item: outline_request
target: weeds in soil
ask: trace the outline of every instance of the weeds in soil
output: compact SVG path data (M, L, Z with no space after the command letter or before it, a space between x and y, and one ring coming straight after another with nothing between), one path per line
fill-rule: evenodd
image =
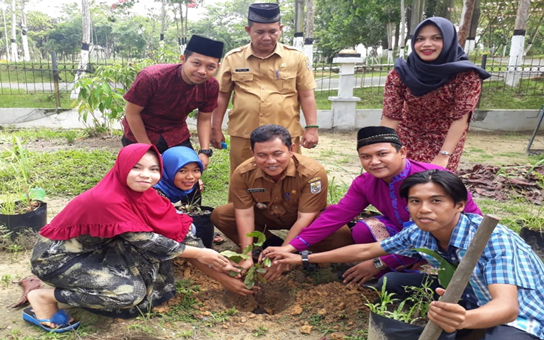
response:
M2 275L1 279L0 279L4 288L7 288L9 285L13 280L12 276L8 274L3 274L5 275Z
M357 330L354 335L348 336L345 337L344 340L367 340L368 336L368 334L367 330Z
M264 336L268 331L268 328L264 326L259 326L258 328L253 331L253 335L256 337Z
M203 322L205 326L211 327L215 325L223 323L227 321L233 316L237 314L238 312L234 306L233 308L222 311L218 313L209 313L209 317L203 318Z

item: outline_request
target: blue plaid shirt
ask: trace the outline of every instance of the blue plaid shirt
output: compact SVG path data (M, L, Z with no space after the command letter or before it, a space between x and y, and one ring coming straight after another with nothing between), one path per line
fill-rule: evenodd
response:
M470 283L481 307L492 299L487 287L491 284L506 284L517 285L518 291L519 313L517 319L507 325L523 330L540 338L544 338L544 266L542 262L527 244L513 231L502 225L497 225L481 257L478 262L470 279ZM414 222L407 222L401 232L381 242L382 249L387 252L408 256L421 255L434 267L439 268L439 263L434 258L426 254L414 251L415 248L426 248L438 252L439 248L438 243L431 233L420 230ZM462 214L452 233L449 243L450 250L454 250L461 261L483 217L475 214Z

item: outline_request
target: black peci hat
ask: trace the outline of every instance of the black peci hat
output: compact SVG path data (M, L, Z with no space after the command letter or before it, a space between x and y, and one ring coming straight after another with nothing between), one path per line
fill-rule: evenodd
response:
M281 18L280 11L278 4L274 3L254 3L249 6L248 15L248 21L258 23L274 23L280 21Z
M391 143L403 146L395 130L391 128L383 126L368 126L360 129L357 134L357 149L363 146L379 143Z
M217 41L200 36L196 35L193 35L187 45L186 50L187 50L207 56L215 58L221 59L223 54L223 46L224 46L223 42Z

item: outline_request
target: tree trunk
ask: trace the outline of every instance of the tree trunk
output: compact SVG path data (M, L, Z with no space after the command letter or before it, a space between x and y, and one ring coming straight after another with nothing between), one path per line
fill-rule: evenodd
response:
M474 6L474 11L472 17L469 33L464 48L467 55L470 55L475 49L475 40L477 33L478 24L481 12L480 10L480 6L481 0L476 0Z
M187 42L187 40L184 28L184 18L183 7L181 2L178 3L179 8L180 20L179 18L180 28L180 39L179 43L180 51L181 54L184 54L186 48Z
M517 72L517 68L522 66L523 62L523 55L526 29L529 16L530 0L519 0L518 12L516 18L514 31L511 42L509 63L505 78L505 84L512 86L517 86L519 83L521 72Z
M160 37L159 42L160 40L160 46L163 47L164 45L164 35L166 27L166 0L162 0L161 5L161 26Z
M21 31L22 43L24 54L24 60L26 61L30 61L30 56L28 42L27 30L26 21L25 0L22 0L21 3Z
M293 46L301 50L303 49L304 41L303 35L304 19L304 0L295 0L295 30L294 35Z
M11 62L11 58L9 46L8 33L7 26L6 15L5 11L6 11L6 5L2 6L3 21L4 25L4 36L6 47L6 59Z
M400 23L397 22L395 26L394 41L393 49L394 51L398 50L399 46L399 41L400 27Z
M394 33L393 26L394 25L391 21L386 24L387 34L387 63L390 64L393 62L393 31Z
M307 0L306 5L306 17L305 34L306 38L304 40L304 46L303 50L308 59L308 66L311 68L313 64L313 57L314 25L315 11L314 0Z
M74 83L77 83L78 80L85 75L88 66L91 46L91 20L90 15L89 4L88 0L82 0L82 42L80 55L80 59L78 69L74 79ZM74 87L71 93L70 98L74 99L78 98L79 91Z
M412 2L411 13L410 23L409 34L409 41L413 38L413 35L418 24L422 21L423 15L423 11L425 7L425 0L413 0ZM408 46L411 47L411 43L409 42L408 41ZM411 52L410 49L409 52Z
M185 9L184 28L183 34L184 44L185 44L183 48L184 50L188 42L188 10L189 8L186 4Z
M18 59L18 55L16 39L16 14L15 12L16 8L15 4L15 0L12 0L12 32L11 43L12 57L12 61L16 62L20 61Z
M464 0L463 13L459 30L458 35L458 41L461 46L464 47L467 38L470 30L470 26L472 21L472 18L474 11L475 0Z
M400 26L399 41L399 57L404 58L405 54L405 50L406 34L405 36L406 28L406 15L405 0L401 0L401 14L400 12L401 18Z
M544 13L543 13L539 20L538 24L537 24L535 29L532 34L528 40L528 43L526 48L524 51L524 55L526 55L528 53L532 46L539 32L539 28L541 27L544 17Z

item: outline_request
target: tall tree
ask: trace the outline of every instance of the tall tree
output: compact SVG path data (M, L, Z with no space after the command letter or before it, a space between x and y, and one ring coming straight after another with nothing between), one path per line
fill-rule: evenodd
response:
M481 0L475 0L474 6L474 10L471 21L467 39L464 48L466 53L470 55L474 51L475 47L475 40L477 33L478 22L479 22L481 11Z
M406 15L405 0L401 0L400 9L400 13L401 19L400 24L399 45L399 57L404 58L405 54L405 50L406 34L405 36L406 28Z
M12 26L11 43L12 61L19 62L18 53L16 38L16 7L15 0L12 0Z
M314 28L315 8L314 4L314 0L307 0L306 5L306 10L305 31L304 48L304 52L308 59L309 64L310 68L313 63L313 56Z
M89 4L88 0L81 0L82 8L82 41L81 46L80 59L78 69L76 75L74 79L74 83L78 81L86 72L89 61L90 52L91 48L91 20ZM75 86L70 97L75 100L78 96L78 91Z
M27 29L26 16L25 4L25 0L21 0L21 39L23 48L24 58L25 61L30 61L30 55L28 43Z
M526 29L529 16L530 0L519 0L518 5L518 9L515 24L514 31L511 42L510 56L509 60L508 71L505 78L505 84L516 87L519 82L519 75L516 71L517 67L522 65L523 61L523 57L525 37Z
M462 19L459 30L458 35L458 39L460 46L464 47L467 38L469 34L470 28L472 22L472 18L474 11L475 0L465 0L464 2Z
M304 19L304 0L295 0L295 29L293 42L293 46L301 50L303 49L304 41L303 33Z
M164 35L166 28L166 6L167 0L161 0L161 28L160 35L159 39L161 47L165 46L164 45Z
M3 3L1 4L0 4L2 12L3 18L4 32L4 36L6 48L6 57L8 61L11 61L11 57L9 47L9 39L7 27L6 12L6 5L7 4Z

